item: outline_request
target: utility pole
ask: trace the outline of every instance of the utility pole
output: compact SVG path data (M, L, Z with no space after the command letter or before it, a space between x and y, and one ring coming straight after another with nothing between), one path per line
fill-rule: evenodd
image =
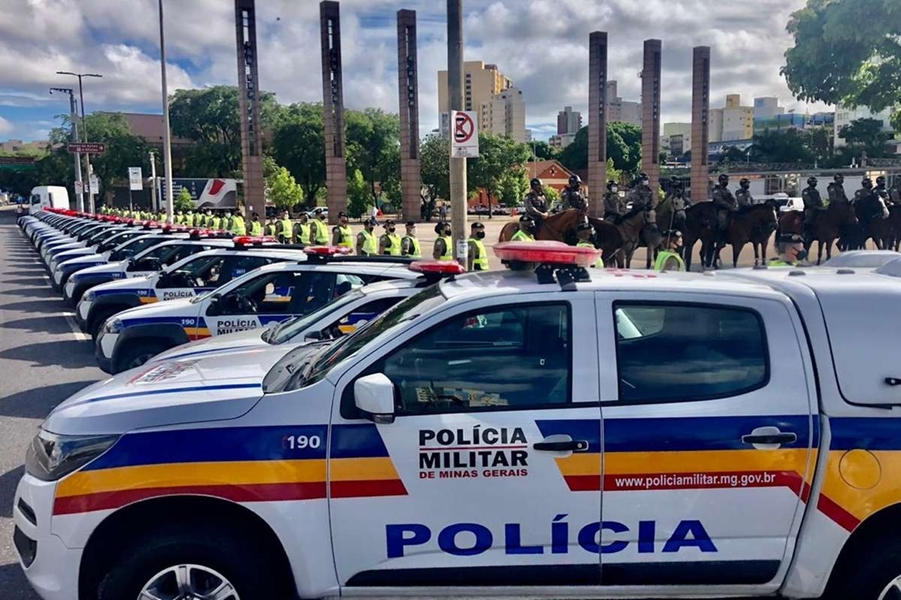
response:
M81 107L82 133L82 142L88 142L88 132L86 124L85 109L83 93L83 77L101 78L103 75L91 73L76 73L72 72L58 71L57 74L64 75L68 75L77 77L79 84L79 96ZM89 185L89 213L95 213L95 204L94 197L97 191L94 187ZM90 185L91 178L93 171L90 161L90 154L86 152L85 157L88 180Z
M78 108L74 96L74 91L70 88L50 88L50 95L55 91L68 94L70 102L70 118L73 130L72 133L72 141L76 143L79 141L78 132ZM78 212L84 212L84 203L83 186L81 162L81 154L77 151L74 155L74 163L76 180L77 184L75 187L77 202L76 207Z
M164 129L163 150L164 171L166 180L166 199L167 220L170 224L174 223L174 204L172 180L171 135L170 131L166 57L164 34L164 19L163 0L159 0L160 43L161 59L161 82Z
M157 181L155 159L155 155L152 149L149 152L151 171L151 206L158 211L159 203L157 200Z
M448 64L448 87L449 111L464 111L464 97L462 0L447 0ZM468 253L466 228L467 158L451 158L449 170L450 195L452 214L452 232L455 249L454 255L462 265L466 266ZM479 135L476 130L473 135Z

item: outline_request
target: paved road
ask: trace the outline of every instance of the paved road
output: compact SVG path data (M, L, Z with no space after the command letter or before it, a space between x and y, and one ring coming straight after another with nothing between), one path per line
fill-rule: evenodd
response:
M12 543L12 505L16 485L23 471L24 452L38 425L54 406L78 390L101 378L103 373L96 367L90 343L79 333L80 341L73 332L74 323L66 318L70 311L50 288L34 252L29 243L21 237L12 211L3 208L0 212L0 441L0 573L0 600L30 600L39 598L30 589L19 567Z

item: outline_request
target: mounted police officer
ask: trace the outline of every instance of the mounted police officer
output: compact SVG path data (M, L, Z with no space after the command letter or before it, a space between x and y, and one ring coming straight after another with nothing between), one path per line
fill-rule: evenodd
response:
M531 217L537 229L543 222L549 215L549 209L541 180L537 178L533 178L530 182L530 191L526 196L524 200L525 208L525 214Z
M739 183L739 189L736 190L735 197L739 212L740 211L745 210L753 206L754 200L749 188L750 188L750 181L746 178L742 178Z
M563 190L562 197L563 208L567 209L571 208L579 211L583 213L587 211L587 201L584 196L581 189L581 179L578 175L574 174L569 177L568 186Z
M717 211L717 232L721 242L725 240L729 222L730 215L737 211L737 203L731 192L728 188L729 178L728 174L720 174L718 178L718 183L714 186L712 194L712 202Z
M624 209L623 202L619 194L618 184L611 179L607 184L604 196L604 220L618 223L624 213Z
M840 203L842 202L847 203L849 200L843 186L844 179L842 174L836 174L833 178L833 182L827 186L827 193L830 203Z
M901 183L896 179L895 183L889 191L889 195L890 201L893 205L901 205Z
M646 210L650 210L655 207L654 196L649 184L649 176L642 171L633 183L633 186L629 193L628 198L632 204L630 211Z
M889 196L888 191L886 188L886 178L883 176L878 176L876 179L876 185L872 191L882 199L884 203L888 204L890 199Z
M816 177L809 177L807 181L808 185L802 192L802 198L804 206L804 240L809 242L812 237L813 228L820 213L827 209L823 202L820 193L816 188L818 182Z

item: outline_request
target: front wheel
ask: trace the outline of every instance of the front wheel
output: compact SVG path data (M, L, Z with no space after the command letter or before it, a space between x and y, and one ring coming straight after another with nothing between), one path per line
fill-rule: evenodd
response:
M870 551L859 554L853 558L853 562L840 576L840 581L833 582L826 597L831 599L842 600L854 598L856 600L901 600L901 540L894 540L879 538L869 545Z
M171 346L158 341L142 341L137 340L127 342L127 346L118 357L114 357L114 365L113 370L114 374L142 366L152 358L158 354L170 348Z
M132 543L109 568L101 580L96 597L100 600L182 600L206 598L220 600L264 600L287 597L267 559L267 552L251 539L244 539L221 529L186 524L178 528L171 527L159 529Z

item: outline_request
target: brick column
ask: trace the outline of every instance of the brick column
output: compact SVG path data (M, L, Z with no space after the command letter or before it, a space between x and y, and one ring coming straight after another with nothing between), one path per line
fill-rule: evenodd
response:
M649 184L656 197L659 186L659 179L660 167L659 163L660 113L660 94L662 41L654 39L644 41L644 54L642 74L642 170L649 176Z
M338 213L347 209L347 190L345 148L345 136L340 30L340 17L339 2L330 0L320 2L320 15L325 148L325 159L327 186L327 203L329 211L329 224L337 223Z
M596 217L603 217L603 200L606 187L606 104L607 64L607 32L591 32L589 42L589 77L588 152L588 180L590 199L590 215Z
M421 221L421 188L419 146L418 83L418 65L416 12L412 10L400 10L397 14L398 54L398 68L400 135L402 213L405 221Z
M709 106L710 74L710 47L701 46L693 48L692 81L692 112L691 135L691 178L690 197L693 202L708 200L709 180L708 149L709 137L709 124L708 120Z
M235 0L239 99L243 177L244 215L247 223L251 221L252 211L265 215L264 185L262 167L262 139L260 106L258 101L259 93L257 47L255 24L255 0Z

